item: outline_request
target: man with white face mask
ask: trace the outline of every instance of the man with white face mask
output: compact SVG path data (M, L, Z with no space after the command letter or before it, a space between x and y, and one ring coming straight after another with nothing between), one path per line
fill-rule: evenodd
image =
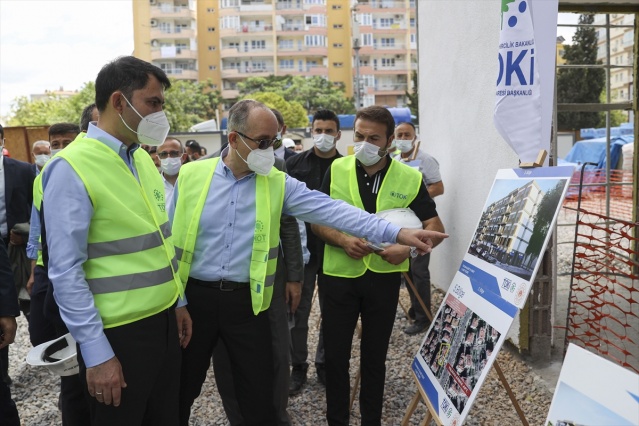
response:
M310 222L328 225L339 223L340 229L353 235L366 236L373 241L398 241L404 244L414 244L427 253L432 246L431 238L446 237L443 233L401 229L370 214L307 188L305 184L274 168L273 144L277 138L277 120L268 107L254 100L241 100L229 110L228 129L228 147L221 152L221 157L192 162L182 168L169 212L172 222L181 280L186 286L185 296L193 321L193 338L183 352L180 386L180 425L188 426L192 403L199 395L211 361L211 355L219 340L223 340L230 355L237 399L245 425L277 425L272 397L273 381L273 364L268 310L272 299L278 253L281 214L286 214Z
M396 244L384 245L375 244L331 228L313 224L312 229L325 243L322 269L318 278L323 322L326 368L327 421L329 425L349 425L350 378L349 372L353 334L360 314L362 323L360 412L362 424L380 425L383 401L386 356L398 303L401 272L408 271L408 259L417 253L408 247ZM423 229L442 232L444 228L419 173L414 169L391 159L386 155L393 142L394 119L386 107L372 106L358 110L355 118L354 129L355 155L336 159L327 172L320 191L370 213L397 208L411 208L422 223ZM440 238L433 240L433 246L441 242Z
M402 122L395 127L395 145L398 151L393 154L393 158L415 168L421 172L430 196L434 198L444 193L444 188L437 160L426 152L421 145L417 146L416 130L414 124L409 122ZM409 275L425 305L430 311L431 299L429 264L430 254L411 259ZM410 286L408 287L411 303L408 316L415 322L404 330L406 334L412 335L427 331L430 321L420 304Z
M171 204L175 184L178 178L180 169L187 157L187 155L181 142L179 139L172 137L167 137L162 145L157 148L157 154L160 161L160 170L163 178L165 191L165 202L167 206Z
M307 188L314 190L319 190L325 174L334 160L343 157L336 149L336 144L341 136L339 117L331 110L318 110L313 117L312 122L313 147L287 161L287 168L290 175L306 184ZM307 379L308 361L308 321L312 305L312 300L315 289L316 277L322 265L322 251L316 236L311 232L310 223L306 223L307 233L307 247L311 255L309 260L304 269L304 280L300 304L295 315L295 324L291 331L291 363L292 367L289 394L296 395L301 391ZM321 384L325 385L324 349L322 328L321 327L314 361L318 380Z
M81 378L85 384L92 425L147 424L174 426L178 421L180 346L186 346L190 338L191 322L185 307L176 307L178 296L184 292L177 273L177 265L170 227L166 213L162 179L147 152L139 149L140 144L159 145L164 141L170 128L163 110L164 90L170 88L170 81L160 68L131 56L125 56L108 63L100 70L95 83L98 123L89 125L87 134L57 154L43 170L42 235L43 260L54 288L54 295L63 320L79 347L77 355Z
M40 172L46 163L51 157L51 151L49 142L44 140L34 142L32 149L32 155L36 168L36 175Z

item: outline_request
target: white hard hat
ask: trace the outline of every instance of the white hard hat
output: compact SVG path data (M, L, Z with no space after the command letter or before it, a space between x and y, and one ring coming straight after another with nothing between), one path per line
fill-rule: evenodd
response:
M282 143L285 148L293 148L295 145L295 143L293 139L289 138L283 138Z
M67 334L57 339L43 343L31 349L27 355L26 362L32 366L45 366L53 373L60 376L70 376L79 373L79 367L76 354L76 342L68 332Z
M416 215L410 208L397 208L381 211L376 213L377 216L390 222L402 228L419 229L423 229L423 224Z

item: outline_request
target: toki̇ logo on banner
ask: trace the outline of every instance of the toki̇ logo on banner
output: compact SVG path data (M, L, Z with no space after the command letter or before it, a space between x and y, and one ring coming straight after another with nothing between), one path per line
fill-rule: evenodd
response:
M524 162L536 157L540 149L541 119L541 99L539 79L539 73L536 68L535 41L531 9L533 0L502 0L500 41L498 57L499 69L496 87L496 102L494 116L495 127Z

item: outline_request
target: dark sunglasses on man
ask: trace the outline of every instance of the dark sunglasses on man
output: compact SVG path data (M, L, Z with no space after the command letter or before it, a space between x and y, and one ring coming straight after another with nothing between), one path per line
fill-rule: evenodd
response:
M175 150L170 150L172 151L163 151L158 153L158 157L161 159L166 159L167 157L176 158L181 156L182 155L179 151Z
M242 137L250 140L257 144L260 150L264 150L268 148L273 145L273 144L279 140L279 138L269 139L265 139L257 140L250 137L240 132L235 130L234 132L241 136Z

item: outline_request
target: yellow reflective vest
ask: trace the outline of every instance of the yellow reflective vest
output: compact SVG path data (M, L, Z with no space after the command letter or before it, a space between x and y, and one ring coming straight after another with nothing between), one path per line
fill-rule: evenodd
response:
M414 168L388 158L390 164L377 195L376 212L396 208L403 208L408 207L418 194L422 181L422 174ZM355 278L361 276L369 269L374 272L381 273L402 272L408 270L409 264L408 259L398 265L394 265L383 260L379 255L372 253L361 259L353 259L341 248L326 244L324 250L323 272L328 275L349 278ZM356 159L353 155L334 160L331 166L330 196L335 199L342 200L354 206L364 210L363 203L360 196L356 172Z
M279 245L280 223L285 191L285 174L273 168L267 176L256 175L256 218L249 275L250 281L252 307L255 315L269 308L272 297ZM185 164L181 169L178 181L178 196L172 228L174 233L176 250L179 261L179 275L184 286L188 281L200 220L206 199L213 180L214 172L221 158L213 158Z
M93 207L93 214L89 228L87 253L88 259L83 265L86 280L94 298L94 303L100 314L105 328L115 327L148 317L168 308L174 304L182 289L177 272L177 262L167 215L165 210L163 182L153 162L145 151L138 149L133 153L133 162L139 178L139 182L119 155L100 141L84 137L74 142L58 154L68 162L83 182Z

